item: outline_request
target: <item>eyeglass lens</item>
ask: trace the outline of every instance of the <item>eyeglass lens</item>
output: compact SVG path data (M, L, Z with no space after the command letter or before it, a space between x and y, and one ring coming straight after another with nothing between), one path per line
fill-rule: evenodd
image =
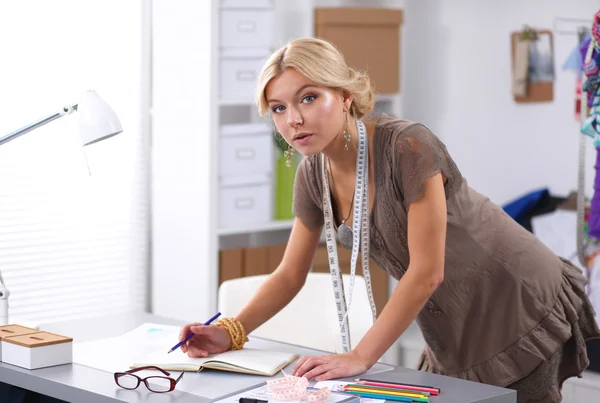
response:
M136 376L129 374L119 374L115 379L117 384L121 387L127 389L134 389L138 387L140 382L140 379Z
M157 376L156 377L152 376L145 379L148 389L154 392L165 392L171 390L171 380L168 378Z

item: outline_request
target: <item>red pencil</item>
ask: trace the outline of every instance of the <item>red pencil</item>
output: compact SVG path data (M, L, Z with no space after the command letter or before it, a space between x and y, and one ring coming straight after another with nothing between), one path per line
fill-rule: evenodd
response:
M383 387L409 390L422 391L428 392L432 395L439 395L441 389L427 386L416 385L377 381L373 380L355 379L355 382L366 385Z

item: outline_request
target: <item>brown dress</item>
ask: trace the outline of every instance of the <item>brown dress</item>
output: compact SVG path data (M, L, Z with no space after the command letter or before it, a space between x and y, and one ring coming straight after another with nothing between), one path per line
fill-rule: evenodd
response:
M424 180L440 172L444 174L447 205L447 230L444 281L434 293L416 318L427 344L417 367L422 370L518 390L518 402L561 401L560 389L565 378L580 375L589 363L584 340L600 336L593 309L584 291L585 279L580 270L565 259L558 257L532 234L520 226L498 206L469 187L442 142L423 125L382 115L377 122L373 138L375 195L371 215L371 259L399 281L409 266L409 252L407 244L407 205L423 196ZM321 165L319 154L303 159L296 174L293 210L308 228L323 226Z

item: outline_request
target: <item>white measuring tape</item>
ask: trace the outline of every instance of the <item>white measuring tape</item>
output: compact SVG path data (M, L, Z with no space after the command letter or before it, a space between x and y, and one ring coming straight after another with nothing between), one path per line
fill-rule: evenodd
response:
M367 131L363 122L356 120L358 132L358 145L353 220L353 236L350 275L350 283L349 302L347 306L342 275L340 269L334 231L332 208L328 178L324 154L321 154L321 160L323 183L323 205L326 242L335 300L342 341L343 352L349 352L351 348L348 320L348 314L351 304L356 272L356 265L360 242L362 262L362 269L374 322L376 318L376 308L372 292L371 281L369 269L369 246L370 242L368 180L368 144Z

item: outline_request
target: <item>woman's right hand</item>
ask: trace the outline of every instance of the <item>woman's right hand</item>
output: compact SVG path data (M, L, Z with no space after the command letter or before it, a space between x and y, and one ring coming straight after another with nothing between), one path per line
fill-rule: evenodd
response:
M191 331L195 335L186 343L181 346L182 351L192 358L201 357L206 357L210 354L220 353L230 349L232 345L231 337L226 329L213 325L206 326L201 323L195 322L182 327L178 338L182 342Z

